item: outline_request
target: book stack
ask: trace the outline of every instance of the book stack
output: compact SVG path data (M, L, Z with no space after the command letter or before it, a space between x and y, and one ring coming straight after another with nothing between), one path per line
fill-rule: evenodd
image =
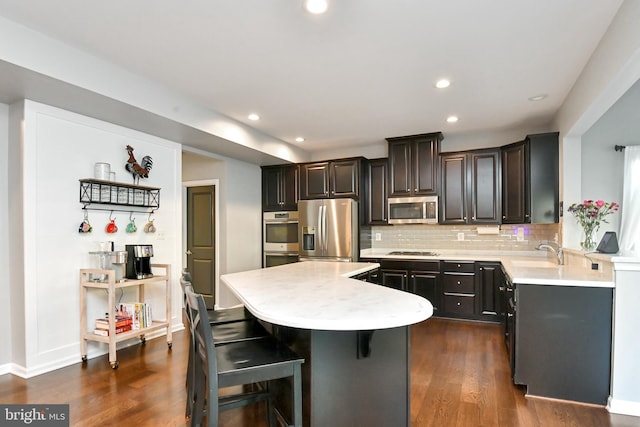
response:
M116 334L132 330L133 328L133 321L131 317L117 315L116 317L115 332ZM95 324L94 334L104 336L109 336L109 322L108 318L99 318L101 319L96 319Z
M152 318L151 305L149 304L137 302L125 303L119 305L118 316L130 317L132 320L132 330L140 329L148 327L152 325Z

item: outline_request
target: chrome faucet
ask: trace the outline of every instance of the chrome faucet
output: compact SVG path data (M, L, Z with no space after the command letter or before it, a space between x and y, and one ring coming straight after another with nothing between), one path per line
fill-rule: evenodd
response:
M549 241L539 243L536 247L537 250L548 249L556 255L557 259L559 265L564 265L563 248L558 243ZM554 244L558 248L554 248Z

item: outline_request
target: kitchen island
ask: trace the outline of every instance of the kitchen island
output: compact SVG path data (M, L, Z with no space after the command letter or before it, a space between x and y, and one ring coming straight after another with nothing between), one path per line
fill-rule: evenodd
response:
M409 325L426 320L432 315L432 304L420 296L349 278L379 267L374 263L347 263L310 261L220 276L222 283L259 319L266 323L271 332L304 357L303 374L303 422L305 426L410 426L409 404L410 376ZM283 381L275 386L283 395L280 407L284 416L288 417L289 383Z

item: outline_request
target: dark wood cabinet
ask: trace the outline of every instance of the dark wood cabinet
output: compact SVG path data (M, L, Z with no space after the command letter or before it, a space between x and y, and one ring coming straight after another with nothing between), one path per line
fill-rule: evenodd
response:
M377 262L381 265L378 274L379 281L369 277L370 282L419 295L430 301L433 306L435 316L493 322L501 322L505 314L504 293L501 288L505 282L500 262L460 260L437 260L363 259L362 262Z
M527 171L528 161L527 144L523 141L503 147L501 151L502 161L502 222L512 224L521 224L530 222L529 213L530 212L527 179Z
M454 153L440 155L440 168L442 176L442 185L440 195L440 222L444 224L466 224L468 219L467 212L467 156L463 153Z
M523 141L501 147L502 155L502 223L559 223L559 147L558 132L541 134L529 135Z
M440 194L440 222L444 224L496 224L501 222L501 199L500 186L501 182L500 155L500 149L487 149L464 152L447 153L440 155L440 166L442 184Z
M388 184L388 158L381 158L379 159L373 159L368 161L366 180L367 186L367 193L365 211L365 220L368 225L380 225L387 224L388 220L387 212L388 208L387 204Z
M438 188L438 157L440 142L443 138L442 132L424 134L401 137L387 138L388 144L389 170L389 183L390 187L389 196L394 197L401 197L419 195L436 195Z
M358 199L360 195L361 176L361 159L343 159L337 160L300 164L300 199L343 198L341 197Z
M409 273L409 282L408 284L410 292L421 296L432 303L434 315L439 315L440 309L440 281L441 275L438 270L433 271L411 270Z
M476 278L480 295L479 302L479 308L478 313L483 316L497 321L501 320L505 313L505 306L504 295L502 288L504 285L504 280L501 263L487 262L476 262Z
M443 311L445 316L452 317L472 318L476 315L477 289L475 279L475 263L472 261L442 261L443 305Z
M268 166L262 167L262 203L263 211L297 210L298 190L298 169L297 165L281 165L279 166Z
M430 301L434 310L434 316L439 313L441 304L440 261L430 261L408 260L404 261L396 260L381 260L380 276L382 285L388 287L413 293L421 296Z
M403 291L408 291L408 279L409 271L402 269L395 269L383 268L380 270L381 280L381 284L384 286Z

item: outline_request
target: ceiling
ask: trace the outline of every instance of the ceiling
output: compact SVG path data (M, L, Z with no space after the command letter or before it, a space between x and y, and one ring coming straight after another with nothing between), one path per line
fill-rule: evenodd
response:
M533 2L508 0L475 1L397 0L330 0L328 13L318 17L303 11L302 0L220 0L198 1L150 0L94 2L83 0L0 0L1 16L122 67L191 100L196 105L206 107L309 152L330 150L347 145L371 145L387 137L441 131L447 136L514 129L547 127L578 77L623 0L541 0ZM0 70L0 101L21 88L9 87ZM452 85L441 91L433 86L442 77L450 78ZM258 113L262 119L254 123L247 119L249 113ZM458 123L446 123L449 114L459 116ZM543 94L547 98L533 103L528 98ZM301 135L305 142L294 142Z

